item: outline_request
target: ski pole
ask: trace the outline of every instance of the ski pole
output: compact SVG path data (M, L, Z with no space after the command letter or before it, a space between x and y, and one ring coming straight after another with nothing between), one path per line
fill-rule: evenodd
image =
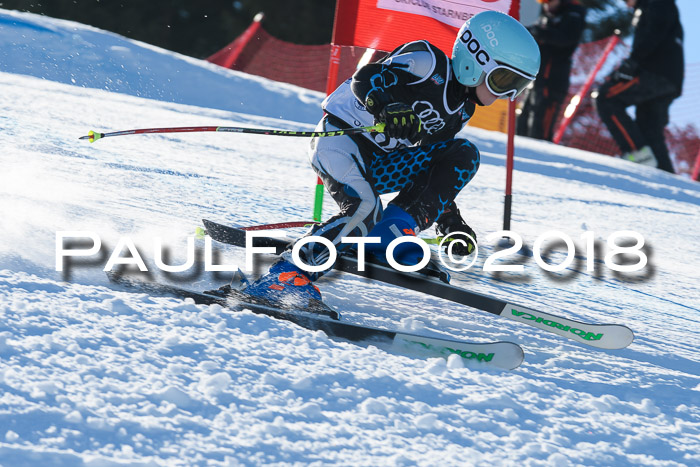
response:
M342 130L315 132L317 131L302 131L270 129L263 129L239 127L211 126L160 128L137 129L103 133L89 131L88 135L79 137L80 141L87 139L91 143L103 138L109 137L142 134L177 133L200 132L226 132L267 135L305 137L329 137L356 134L366 132L383 132L385 124L382 122L372 126L360 127Z
M236 227L241 230L246 231L270 230L281 229L305 227L309 227L321 223L314 221L289 221L291 222L286 222L270 224L266 224L250 226ZM417 237L430 245L440 245L445 237L442 236L432 237L433 238ZM195 237L202 240L207 234L206 228L201 227L195 227ZM449 238L445 241L448 243L454 241L454 238Z

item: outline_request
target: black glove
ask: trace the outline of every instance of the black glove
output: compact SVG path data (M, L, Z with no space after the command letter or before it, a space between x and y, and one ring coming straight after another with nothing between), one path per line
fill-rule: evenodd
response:
M395 102L386 105L376 116L377 121L381 123L385 123L384 134L389 138L406 139L411 140L415 138L421 130L421 121L413 110L409 105L399 102Z
M637 76L638 68L637 62L632 59L628 58L622 62L618 68L613 72L613 79L617 81L627 81L631 80Z

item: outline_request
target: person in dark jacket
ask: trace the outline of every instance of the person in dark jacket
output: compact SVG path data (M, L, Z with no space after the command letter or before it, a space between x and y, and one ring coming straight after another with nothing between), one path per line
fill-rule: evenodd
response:
M623 158L636 162L656 167L671 173L675 173L664 137L664 129L669 120L669 108L673 100L681 95L684 74L683 33L675 0L627 0L627 5L635 10L633 24L635 31L631 53L606 80L599 90L596 102L598 113L623 153ZM632 105L636 107L636 116L633 120L625 110Z
M540 73L533 87L527 93L522 110L517 122L516 134L551 141L553 137L554 128L561 106L567 95L569 87L569 79L572 63L572 57L580 41L585 25L586 8L582 6L575 0L537 0L543 3L542 12L537 23L528 28L539 44L542 62Z

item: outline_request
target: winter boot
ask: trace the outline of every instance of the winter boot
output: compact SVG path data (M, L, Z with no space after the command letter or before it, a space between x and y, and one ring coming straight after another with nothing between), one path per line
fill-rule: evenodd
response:
M366 251L372 253L381 260L386 261L386 250L389 244L395 239L404 236L416 236L417 224L411 216L402 209L390 203L384 211L381 221L377 223L367 236L370 237L379 237L382 243L366 244ZM403 242L394 249L393 254L394 259L399 263L406 266L410 266L418 264L422 259L424 255L423 250L419 245L409 242Z
M320 291L310 280L304 271L285 259L281 259L273 264L267 273L241 291L245 295L285 308L314 308L322 299Z
M658 162L652 150L649 146L645 146L640 149L623 154L622 158L630 161L649 166L654 167L658 167Z

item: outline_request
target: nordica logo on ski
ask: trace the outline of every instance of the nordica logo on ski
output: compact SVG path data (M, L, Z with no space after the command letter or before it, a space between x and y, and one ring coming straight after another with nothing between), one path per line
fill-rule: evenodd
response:
M511 309L512 315L523 320L533 321L537 323L541 323L547 326L559 329L563 331L567 331L587 341L599 340L603 337L603 333L597 333L590 332L559 323L553 320L544 318L525 312L519 311L515 309Z
M442 353L456 354L465 359L473 359L477 360L481 362L490 362L493 358L495 354L493 353L488 353L488 354L472 352L472 351L456 349L445 346L441 346L437 347L428 343L417 341L410 341L410 343L418 345L426 349L431 350L436 350Z

